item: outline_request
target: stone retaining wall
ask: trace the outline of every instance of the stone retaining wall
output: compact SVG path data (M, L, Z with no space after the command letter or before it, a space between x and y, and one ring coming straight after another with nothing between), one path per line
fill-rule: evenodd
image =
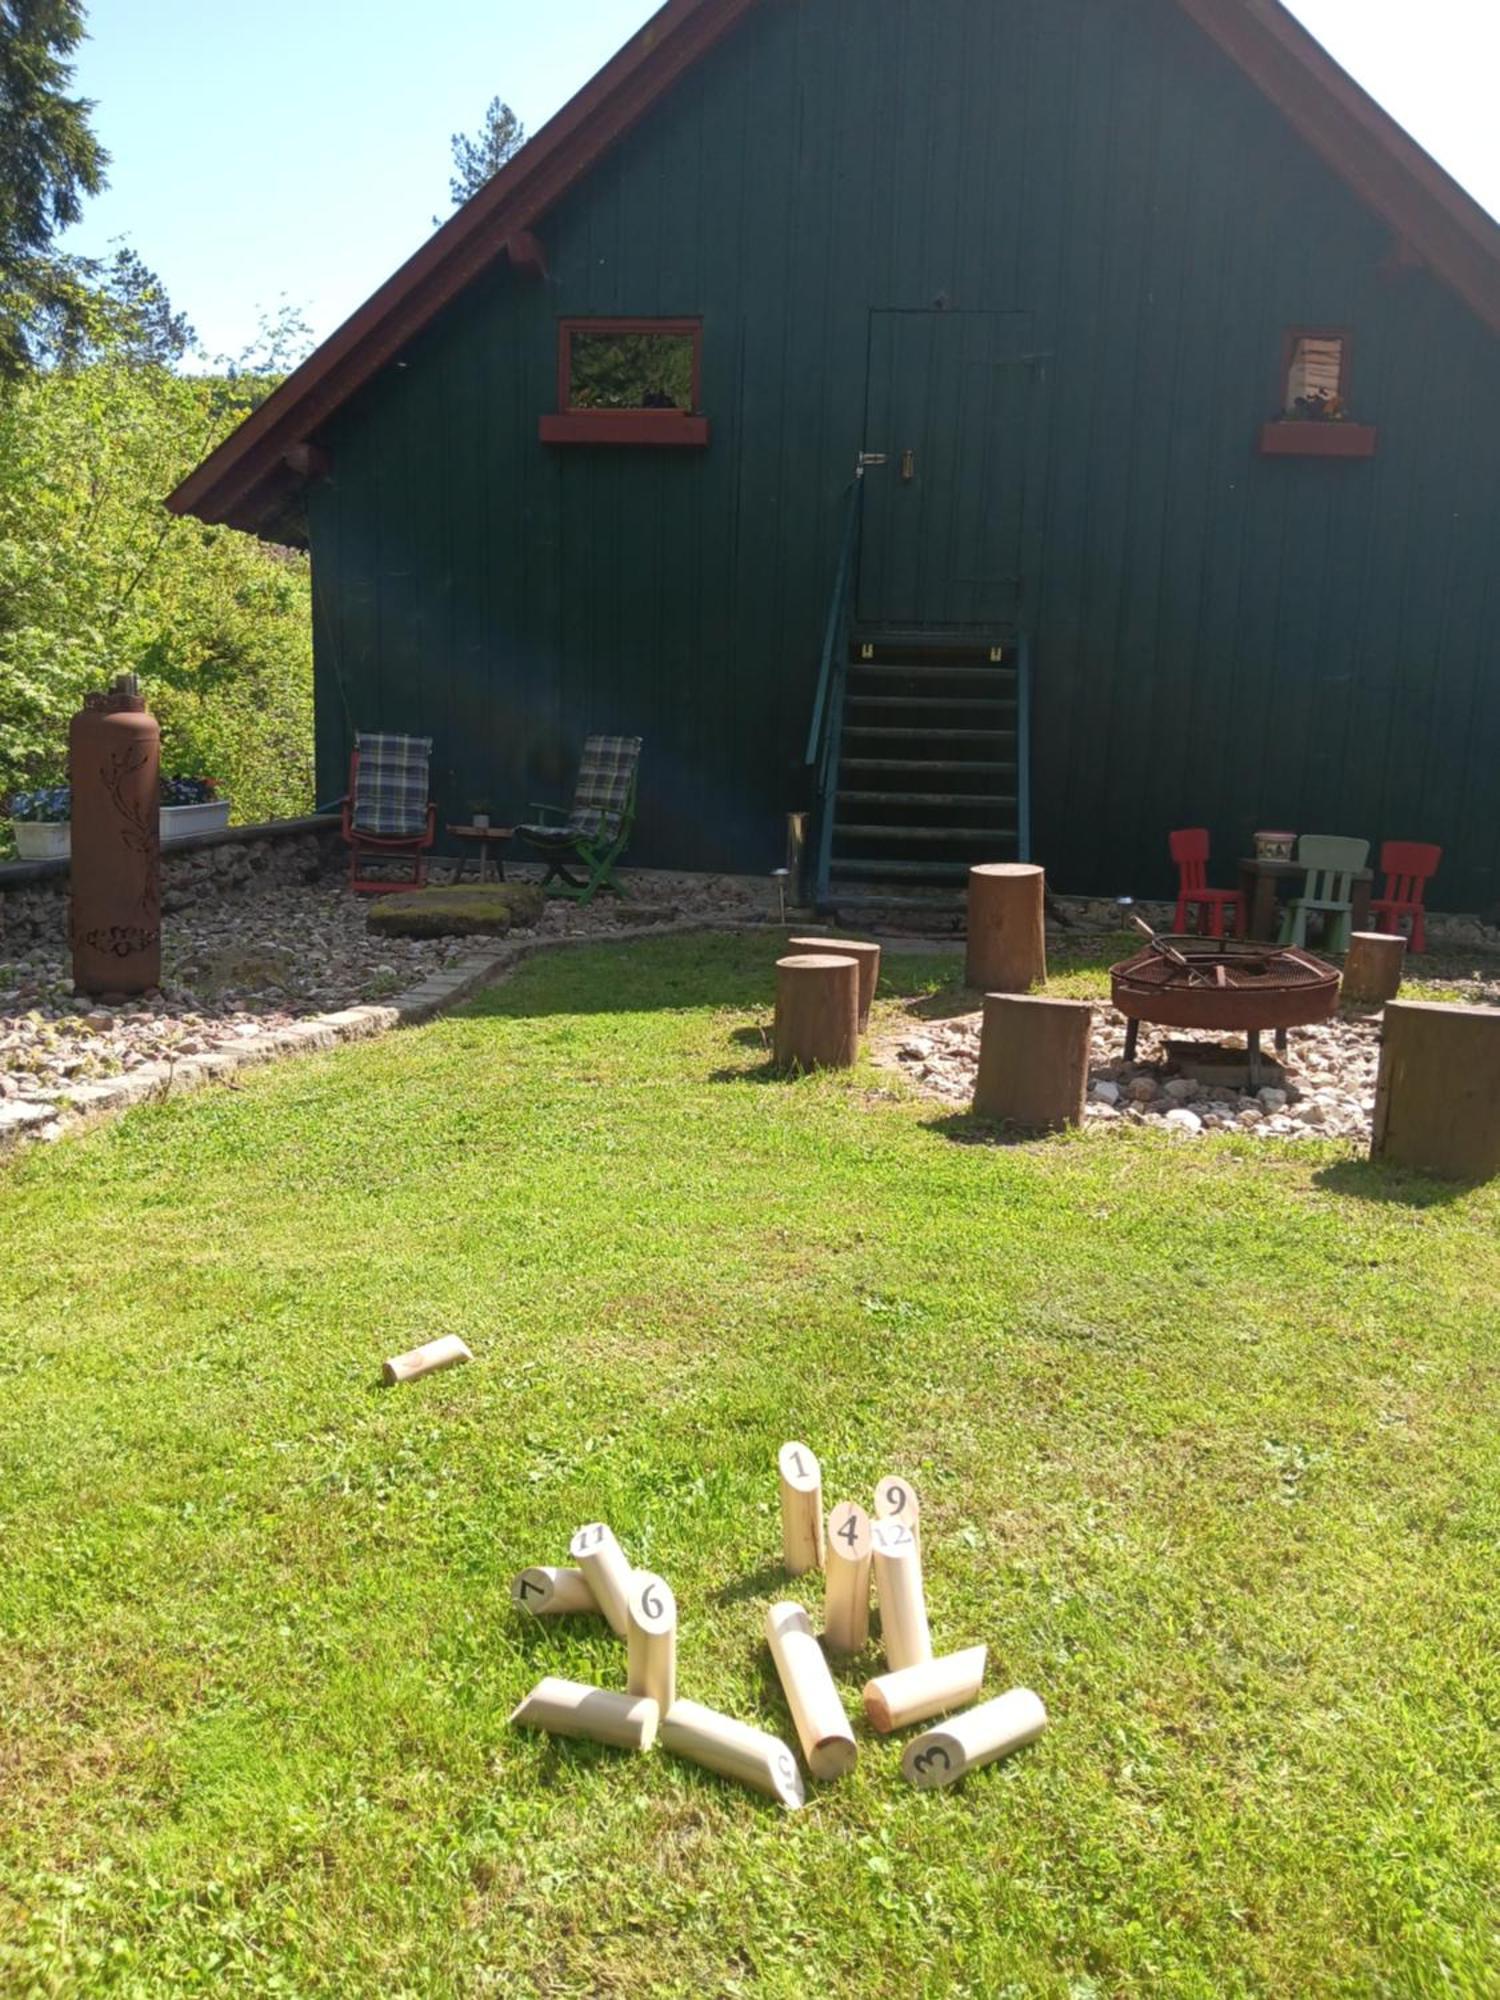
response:
M162 850L163 909L167 914L221 898L247 887L309 884L338 873L347 863L336 816L323 815L228 829L184 840ZM4 945L21 946L66 935L70 871L67 862L0 864L0 954Z

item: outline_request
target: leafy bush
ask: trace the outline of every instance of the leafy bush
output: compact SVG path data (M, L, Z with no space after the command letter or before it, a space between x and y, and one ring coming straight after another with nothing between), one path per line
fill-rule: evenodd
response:
M214 772L242 821L306 812L313 801L310 571L305 555L167 513L162 497L237 423L268 386L264 378L189 377L123 352L77 367L32 375L0 393L0 794L59 783L66 777L67 721L88 694L122 671L138 672L173 770Z
M12 820L32 822L68 822L71 817L71 792L67 785L14 792L9 799L9 816Z

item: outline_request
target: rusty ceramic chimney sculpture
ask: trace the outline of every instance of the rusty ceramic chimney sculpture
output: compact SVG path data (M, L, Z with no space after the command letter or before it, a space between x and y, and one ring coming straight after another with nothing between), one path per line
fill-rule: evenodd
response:
M89 696L70 726L71 840L71 937L74 986L82 994L136 994L159 985L161 960L159 801L160 735L156 720L147 712L135 675L119 675L106 693Z

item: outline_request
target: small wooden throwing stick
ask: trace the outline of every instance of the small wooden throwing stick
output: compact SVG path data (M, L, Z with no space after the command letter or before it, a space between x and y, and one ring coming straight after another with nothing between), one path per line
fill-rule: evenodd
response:
M555 1677L545 1677L512 1713L511 1722L557 1735L586 1739L615 1748L643 1751L649 1748L656 1736L660 1717L657 1703L649 1698L609 1691Z
M580 1613L597 1615L599 1606L581 1569L547 1566L533 1566L519 1573L512 1581L511 1598L516 1608L538 1616L554 1616Z
M863 1691L863 1702L872 1727L882 1735L973 1702L983 1682L988 1650L982 1645L869 1680Z
M932 1660L933 1654L924 1595L922 1567L912 1530L897 1520L874 1522L871 1530L876 1591L881 1611L883 1645L890 1668L897 1671Z
M945 1724L912 1740L902 1758L903 1776L920 1789L941 1788L1037 1739L1047 1726L1047 1715L1040 1698L1028 1689L1017 1688L948 1720Z
M919 1554L921 1546L920 1523L920 1503L911 1482L899 1476L888 1475L876 1486L874 1511L876 1520L894 1519L910 1528Z
M784 1562L788 1574L795 1576L823 1566L824 1554L821 1473L817 1459L803 1443L790 1442L783 1445L778 1455Z
M831 1780L846 1775L856 1763L857 1746L837 1689L804 1607L783 1601L768 1607L766 1625L769 1645L797 1732L805 1761L814 1779Z
M872 1545L870 1523L864 1509L855 1502L845 1501L836 1506L828 1520L824 1622L824 1641L835 1650L848 1653L860 1651L868 1641Z
M627 1600L628 1691L633 1695L646 1695L656 1701L665 1716L676 1699L677 1609L673 1592L659 1576L639 1570L633 1577Z
M585 1578L596 1602L615 1634L622 1638L627 1636L627 1601L633 1572L612 1530L605 1524L596 1522L580 1528L571 1539L570 1552Z
M694 1702L679 1699L661 1722L661 1743L666 1749L761 1792L793 1810L805 1805L805 1786L791 1751L782 1740Z
M460 1336L445 1336L387 1360L382 1369L383 1380L388 1385L414 1380L431 1373L468 1362L473 1358L471 1352Z

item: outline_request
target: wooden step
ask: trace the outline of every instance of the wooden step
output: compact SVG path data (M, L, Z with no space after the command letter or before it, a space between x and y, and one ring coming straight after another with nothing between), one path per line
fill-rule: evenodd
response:
M873 737L903 741L931 741L951 744L957 741L997 741L1013 740L1017 734L1014 729L990 729L968 730L932 727L891 728L880 725L845 722L844 736Z
M882 710L961 711L967 714L1013 712L1017 705L1015 698L1005 699L953 696L902 696L862 694L851 691L846 698L848 703Z
M854 825L836 822L834 830L834 843L845 839L884 840L896 843L916 842L989 843L1014 839L1014 833L998 827L916 827L892 825Z
M972 664L957 662L948 664L872 662L854 659L849 662L849 675L920 680L961 678L987 681L1014 680L1018 671L1014 666L994 663Z
M1017 767L1015 762L951 760L856 758L840 757L840 771L897 771L921 774L944 772L971 775L1014 775Z
M838 804L914 807L962 808L971 809L990 807L1014 810L1016 803L1014 796L994 793L939 793L842 790L837 793Z
M830 880L840 877L857 877L865 879L888 879L935 878L943 880L966 881L969 874L969 864L964 862L836 859L831 863ZM1014 844L1014 835L1006 837L1007 844Z

